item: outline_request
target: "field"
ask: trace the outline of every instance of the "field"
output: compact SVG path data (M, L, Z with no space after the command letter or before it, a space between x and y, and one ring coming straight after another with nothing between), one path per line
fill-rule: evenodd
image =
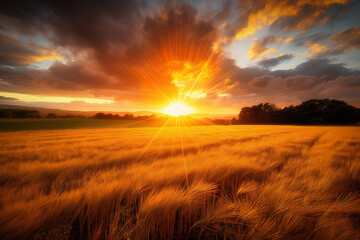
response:
M360 239L360 127L250 126L188 126L190 127L142 128L110 128L0 132L0 239L7 239Z
M140 121L119 120L113 121L98 119L92 119L84 118L82 119L0 119L0 131L13 131L36 130L46 130L65 129L98 128L107 128L130 127L139 127L150 126L154 124L150 121Z
M161 118L146 120L111 120L105 119L83 118L74 118L66 119L62 118L56 119L17 119L11 118L13 119L0 119L0 132L13 131L45 130L77 129L102 128L129 128L152 127L162 127L166 122L166 126L177 126L177 118L172 118L169 119L165 118ZM184 124L189 125L212 125L214 124L206 120L196 119L191 119L190 121L188 117L186 119L182 119Z

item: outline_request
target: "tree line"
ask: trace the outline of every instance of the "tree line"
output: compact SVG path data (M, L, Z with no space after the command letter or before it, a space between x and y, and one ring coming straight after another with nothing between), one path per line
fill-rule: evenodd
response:
M0 118L41 118L41 114L39 111L35 110L17 109L0 109Z
M249 107L243 107L240 112L237 118L233 118L231 121L222 119L209 120L208 122L218 125L226 125L230 124L234 125L241 124L354 124L360 122L360 109L350 105L343 101L332 99L312 99L295 106L291 105L284 108L280 108L271 103L262 103ZM57 115L53 113L43 114L36 110L18 109L0 109L0 118L74 118L85 118L85 116L79 115ZM115 114L99 112L90 118L100 119L119 120L152 120L159 119L161 118L155 115L135 116L131 113L127 113L122 116Z
M94 115L93 118L98 119L102 119L119 120L146 120L155 119L157 116L155 114L151 115L137 116L132 115L134 114L128 113L127 113L122 116L121 116L118 114L114 114L114 115L110 113L108 114L104 114L106 113L99 112Z
M36 119L45 118L85 118L85 116L81 115L58 115L53 113L43 114L37 110L19 109L0 109L0 118L38 118Z
M86 118L86 116L80 115L58 115L54 113L42 114L38 110L18 109L0 109L0 118L38 118L36 119L45 118L51 119L64 118ZM155 114L151 115L139 116L135 116L131 113L127 113L122 116L118 114L114 114L114 115L110 113L108 114L100 112L89 118L101 119L124 120L145 120L157 118Z
M231 121L232 124L354 124L360 121L360 109L347 104L346 102L333 99L312 99L295 106L291 105L281 109L274 104L268 103L263 103L249 107L243 107L238 115L238 119L234 118Z

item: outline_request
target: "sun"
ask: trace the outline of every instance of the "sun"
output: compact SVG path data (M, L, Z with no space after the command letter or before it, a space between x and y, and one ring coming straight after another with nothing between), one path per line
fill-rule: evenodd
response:
M164 113L175 117L184 116L192 113L192 108L185 106L179 103L177 103L175 104L170 106L166 108L165 107Z

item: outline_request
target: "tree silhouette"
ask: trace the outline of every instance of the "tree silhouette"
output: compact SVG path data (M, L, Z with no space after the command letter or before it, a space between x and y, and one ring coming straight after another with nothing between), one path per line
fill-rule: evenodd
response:
M291 105L282 109L278 108L275 104L263 103L249 107L243 107L239 115L239 123L242 124L272 124L270 123L281 124L295 123L302 124L352 124L360 121L360 109L347 104L346 102L332 99L313 99L306 101L297 106Z
M39 111L35 110L17 109L0 109L0 118L41 118L41 115Z

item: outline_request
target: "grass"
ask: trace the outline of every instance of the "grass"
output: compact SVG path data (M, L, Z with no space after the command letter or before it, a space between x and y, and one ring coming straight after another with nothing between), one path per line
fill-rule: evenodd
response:
M0 239L8 239L315 239L360 239L360 127L250 126L191 126L179 128L110 128L7 132L0 132Z
M129 127L136 127L151 126L153 123L150 121L140 121L118 120L114 120L92 119L85 118L81 119L0 119L0 131L16 131L39 130L49 130L72 129L100 128L106 128Z
M106 128L129 128L152 127L160 127L166 124L166 126L178 126L178 120L180 119L183 124L188 126L192 125L196 126L205 125L214 125L207 120L196 119L185 117L180 116L179 118L171 117L163 117L151 119L143 120L118 120L86 118L82 118L78 119L74 118L70 119L21 119L17 118L11 119L0 119L0 132L24 131L35 130L51 130L74 129L83 129Z

